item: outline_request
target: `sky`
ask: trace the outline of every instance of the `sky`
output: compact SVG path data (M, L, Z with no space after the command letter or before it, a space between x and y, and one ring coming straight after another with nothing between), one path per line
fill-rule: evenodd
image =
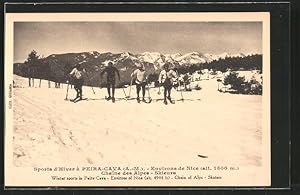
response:
M52 54L93 51L118 53L125 52L130 52L134 54L146 52L158 52L166 54L181 53L183 54L196 51L201 53L218 54L225 52L234 54L239 53L262 53L262 22L14 22L14 62L24 62L30 52L34 49L41 55L46 57Z

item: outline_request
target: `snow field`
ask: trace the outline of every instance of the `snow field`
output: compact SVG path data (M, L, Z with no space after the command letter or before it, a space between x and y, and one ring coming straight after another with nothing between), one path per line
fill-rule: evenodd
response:
M262 111L262 97L253 95L236 95L218 92L216 79L205 80L199 81L202 90L189 92L183 92L184 102L178 101L173 105L164 105L162 100L163 96L163 89L161 95L157 94L159 88L151 88L150 92L153 100L151 104L138 103L134 100L123 100L124 94L122 89L116 89L117 102L114 104L103 99L107 94L106 90L94 87L95 95L90 87L83 87L83 93L87 100L76 103L64 100L66 93L66 84L60 89L48 88L47 81L43 81L42 88L27 88L28 79L14 76L15 84L25 88L14 88L13 104L14 114L13 142L14 146L14 162L16 166L43 166L56 164L63 165L85 165L116 164L120 162L130 165L140 162L163 162L170 163L174 162L208 164L214 163L261 166L261 144L262 127L261 123ZM181 100L181 93L172 89L172 97L176 100ZM69 99L75 97L75 90L69 87ZM132 86L131 95L135 99L135 86ZM201 158L196 155L204 155L209 158ZM34 80L36 85L38 87L38 80ZM128 96L129 89L125 89Z

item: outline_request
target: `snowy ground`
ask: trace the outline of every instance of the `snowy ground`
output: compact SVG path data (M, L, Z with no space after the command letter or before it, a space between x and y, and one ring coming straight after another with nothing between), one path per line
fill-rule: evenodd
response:
M151 95L154 100L151 104L139 103L134 100L127 101L119 99L114 104L103 99L106 94L106 89L94 88L96 94L94 95L90 87L84 87L83 94L89 100L76 103L64 100L66 92L66 85L59 89L48 88L46 80L42 84L42 88L27 88L28 80L14 75L15 84L21 88L14 88L13 106L14 110L14 162L16 166L42 166L57 164L63 165L82 164L95 165L101 163L132 162L158 162L171 161L209 163L214 162L257 166L261 166L262 132L261 118L262 114L262 97L253 95L236 95L218 92L216 79L199 81L203 90L183 93L185 101L178 101L173 105L164 105L161 100L162 96L157 94L158 89L151 89ZM180 92L173 91L172 97L177 101L181 98ZM116 93L116 97L124 97L123 91L119 88ZM73 89L69 89L69 97L73 98L75 94ZM135 90L133 86L131 95L135 96ZM209 158L200 158L196 155L203 155ZM127 93L130 89L125 89Z

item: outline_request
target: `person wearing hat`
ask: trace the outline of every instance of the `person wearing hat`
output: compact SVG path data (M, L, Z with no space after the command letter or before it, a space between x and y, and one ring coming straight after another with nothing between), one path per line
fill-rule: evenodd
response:
M169 63L165 63L163 67L163 69L160 73L159 78L159 82L164 88L164 104L168 105L167 98L172 104L176 103L171 99L171 90L173 86L173 83L178 77L177 73L174 70L170 69L170 65Z
M137 102L140 103L140 92L142 88L142 101L145 102L146 102L145 97L145 90L147 82L147 77L145 69L143 65L139 64L138 63L137 68L131 75L132 79L135 81L136 87L137 98Z
M111 61L107 64L109 65L100 73L101 79L102 81L103 74L106 73L107 75L107 88L108 96L107 100L112 100L112 102L115 102L115 96L114 98L115 90L115 83L116 85L115 78L117 73L118 79L120 82L120 75L118 70L114 65L113 67L113 63ZM113 90L110 90L111 89Z
M74 89L75 89L77 93L76 97L71 101L75 101L74 102L77 100L82 100L82 88L84 81L83 75L85 71L81 66L81 64L77 64L77 66L76 64L70 73L69 73L70 75L73 79L74 85Z

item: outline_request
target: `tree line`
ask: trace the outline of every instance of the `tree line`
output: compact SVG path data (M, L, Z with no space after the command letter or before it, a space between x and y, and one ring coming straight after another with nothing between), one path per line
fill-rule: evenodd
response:
M229 69L233 71L244 70L262 70L262 55L260 54L256 54L254 55L243 57L227 57L224 59L215 60L211 62L210 62L195 64L188 66L181 66L177 67L179 73L182 74L189 73L193 73L198 70L207 69L215 71L219 71L224 72Z
M41 87L42 80L48 80L48 85L49 89L51 87L51 83L50 81L54 82L55 86L55 88L60 88L62 82L63 84L66 80L66 73L71 71L71 66L68 64L62 67L55 66L54 67L53 62L47 60L42 56L38 55L38 53L34 50L32 50L28 55L27 59L22 64L18 63L14 64L14 74L15 74L28 78L28 86L31 87L35 87L36 85L35 81L36 79L40 82L38 82L38 87Z

